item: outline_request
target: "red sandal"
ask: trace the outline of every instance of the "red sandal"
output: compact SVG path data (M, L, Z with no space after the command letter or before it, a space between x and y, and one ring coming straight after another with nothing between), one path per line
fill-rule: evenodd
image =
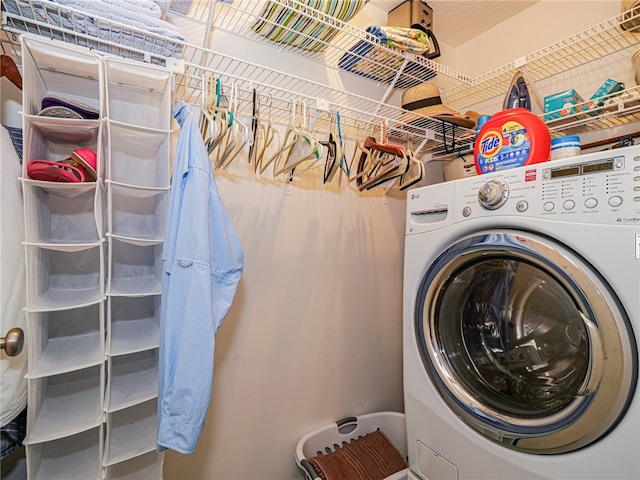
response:
M97 178L97 156L95 152L88 148L81 148L73 151L71 157L70 157L62 162L67 163L73 166L84 170L87 182L94 182Z
M81 148L73 151L71 156L64 160L57 162L46 160L32 160L27 166L27 172L29 177L35 180L75 183L84 182L94 182L97 178L97 157L94 151L88 148Z
M36 180L55 182L80 183L85 181L85 175L83 170L68 163L59 162L55 162L47 160L40 160L36 159L29 162L27 166L27 173L30 178Z

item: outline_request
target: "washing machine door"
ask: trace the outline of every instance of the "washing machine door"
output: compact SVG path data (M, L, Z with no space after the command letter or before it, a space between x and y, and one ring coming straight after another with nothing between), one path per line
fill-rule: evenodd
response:
M505 230L479 233L463 238L440 255L426 272L418 293L415 318L416 337L425 367L449 407L465 422L487 437L510 448L529 453L562 453L580 448L606 435L622 418L631 400L637 379L637 351L628 319L614 293L591 267L575 253L552 240L535 234Z

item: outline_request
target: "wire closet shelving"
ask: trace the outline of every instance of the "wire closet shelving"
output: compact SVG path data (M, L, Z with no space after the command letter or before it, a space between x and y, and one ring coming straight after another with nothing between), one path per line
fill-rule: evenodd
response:
M355 137L377 130L382 123L387 123L390 139L402 143L421 144L424 153L445 157L461 150L468 150L473 144L475 132L421 116L407 121L407 111L383 102L391 92L429 81L438 85L445 104L461 111L472 105L504 95L517 69L525 70L531 81L537 82L612 54L622 52L631 54L640 42L639 33L631 33L620 28L623 22L640 22L640 9L620 14L610 19L476 78L471 78L426 58L387 47L367 32L310 7L300 0L276 0L172 1L172 14L205 32L202 45L176 41L99 17L91 17L100 27L98 37L88 28L77 28L88 21L83 12L44 0L3 0L3 30L14 35L27 31L123 56L163 65L173 65L176 72L175 97L195 104L200 103L202 75L220 76L224 84L237 83L241 113L251 114L252 91L256 90L263 109L271 108L275 121L286 121L290 116L288 105L297 99L306 104L310 115L319 115L321 123L339 111L345 120L348 133ZM369 98L215 51L210 48L212 33L217 29L249 38L318 62L331 69L341 70L340 60L349 55L362 64L358 76L389 85L381 100ZM604 98L605 106L594 115L579 113L547 122L553 136L600 130L640 120L640 87L631 87L615 95ZM314 27L301 34L314 43L315 49L305 49L269 39L256 31L259 24L281 29L282 36L298 34L294 26L278 24L278 18L293 14ZM278 7L279 16L269 15L270 9Z

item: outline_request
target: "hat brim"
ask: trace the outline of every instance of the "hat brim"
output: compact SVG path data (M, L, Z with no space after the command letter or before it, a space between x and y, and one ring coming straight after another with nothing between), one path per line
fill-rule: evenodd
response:
M412 112L406 112L399 116L399 120L400 122L423 128L428 128L428 124L427 119L431 119L438 120L466 128L471 129L475 128L476 122L470 118L445 107L446 111L441 111L430 113L423 113L418 111Z
M38 113L38 116L45 116L58 118L79 119L83 119L83 116L77 112L67 107L63 106L51 106L43 109Z
M431 117L440 120L457 125L462 127L471 129L475 127L476 123L472 118L455 113L444 113L442 114L434 115Z

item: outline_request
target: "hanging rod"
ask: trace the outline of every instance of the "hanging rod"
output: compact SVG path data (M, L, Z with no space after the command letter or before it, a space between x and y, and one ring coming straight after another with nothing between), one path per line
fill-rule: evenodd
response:
M219 77L224 84L237 83L238 87L246 92L252 92L254 88L263 96L270 96L289 101L295 97L312 106L318 102L325 102L332 114L338 111L352 122L360 122L367 125L373 125L386 121L388 125L389 138L404 144L411 139L417 142L428 140L427 153L445 152L444 144L445 138L450 142L452 135L456 133L456 144L461 147L468 146L473 142L474 131L460 127L453 127L449 124L420 115L413 115L410 124L402 118L408 113L401 108L393 106L333 87L299 77L224 54L192 45L187 45L184 50L185 68L189 69L188 76L192 79L189 92L185 92L185 73L176 74L176 98L183 99L193 104L199 104L201 92L198 79L204 74ZM206 58L205 62L190 62L192 58L201 60Z

